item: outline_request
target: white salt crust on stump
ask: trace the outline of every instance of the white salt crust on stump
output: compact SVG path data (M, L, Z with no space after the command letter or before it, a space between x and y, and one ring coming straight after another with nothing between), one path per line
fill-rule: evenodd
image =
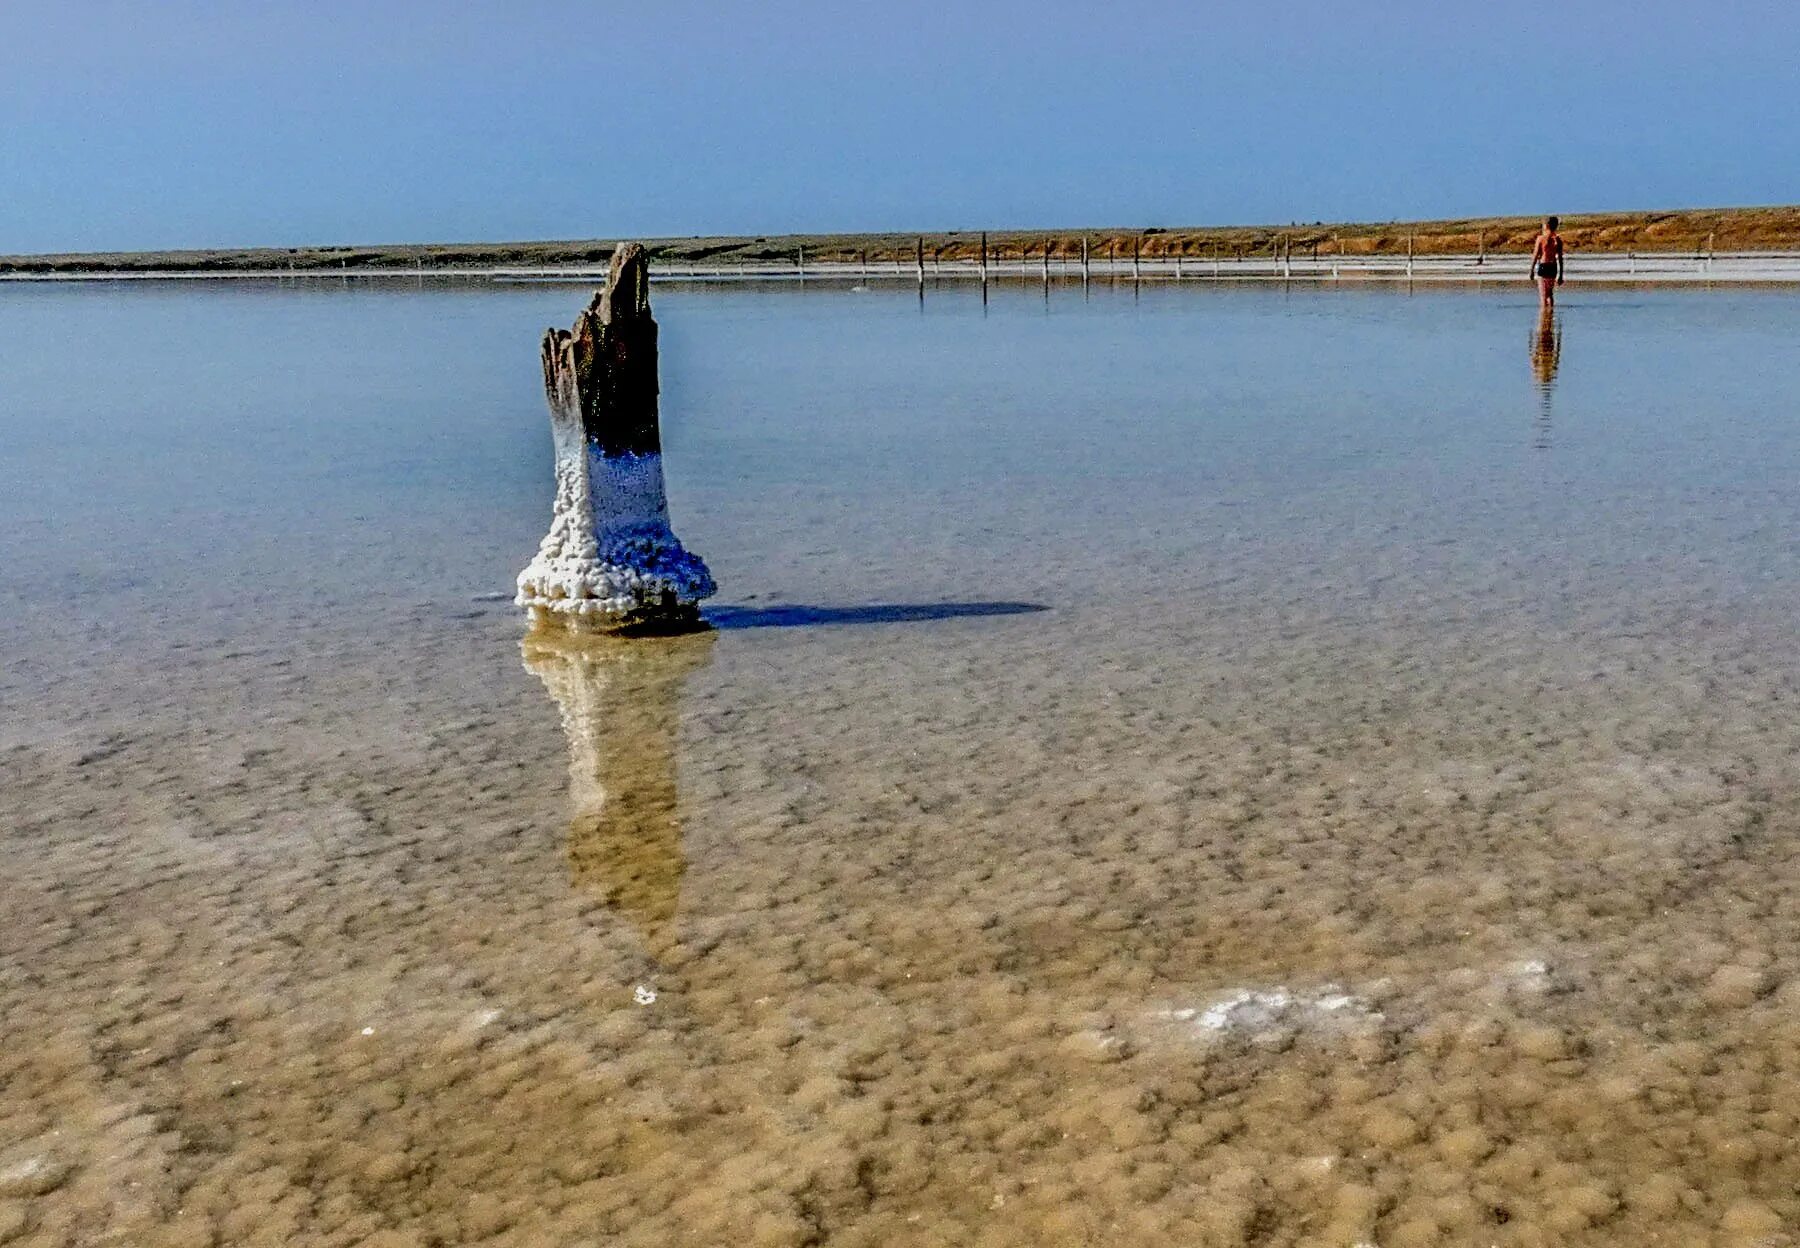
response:
M551 527L530 565L520 574L515 602L529 610L535 624L559 624L587 631L693 627L698 623L698 602L717 591L703 560L686 550L670 529L658 425L657 328L649 309L647 260L640 244L621 244L615 251L606 286L576 320L573 331L549 330L543 341L545 388L552 421L556 489Z

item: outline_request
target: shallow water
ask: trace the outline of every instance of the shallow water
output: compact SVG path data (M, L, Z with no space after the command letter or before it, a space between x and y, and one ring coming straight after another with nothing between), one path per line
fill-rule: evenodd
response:
M657 287L674 527L721 581L710 635L576 647L525 635L506 594L547 524L551 475L535 340L586 297L570 286L406 290L132 285L0 288L0 1241L28 1244L1789 1244L1800 1225L1799 663L1792 643L1800 593L1800 293L1573 289L1546 333L1523 281L1510 288L1424 292L1094 286L937 292Z

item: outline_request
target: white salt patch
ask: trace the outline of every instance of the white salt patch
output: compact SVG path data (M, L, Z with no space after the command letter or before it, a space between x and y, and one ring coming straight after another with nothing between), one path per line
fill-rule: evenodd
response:
M1236 1024L1241 1028L1253 1029L1272 1023L1292 1005L1292 998L1284 990L1276 989L1272 991L1243 991L1207 1008L1200 1016L1199 1025L1209 1030L1222 1031Z
M633 992L634 999L638 1005L648 1005L657 1001L657 992L643 985L638 985Z
M16 1197L41 1196L61 1186L71 1171L69 1164L47 1156L40 1155L23 1159L0 1170L0 1199Z
M1536 958L1514 962L1503 967L1496 973L1492 973L1489 982L1489 991L1512 991L1535 994L1549 991L1552 986L1551 973L1547 962Z
M37 1179L48 1168L44 1158L40 1156L27 1158L0 1171L0 1187L22 1186Z
M1262 1038L1334 1022L1372 1022L1382 1017L1360 998L1344 992L1333 984L1311 992L1297 992L1282 986L1240 989L1202 1008L1184 1007L1157 1011L1157 1016L1174 1022L1191 1024L1196 1030L1217 1035L1236 1034Z

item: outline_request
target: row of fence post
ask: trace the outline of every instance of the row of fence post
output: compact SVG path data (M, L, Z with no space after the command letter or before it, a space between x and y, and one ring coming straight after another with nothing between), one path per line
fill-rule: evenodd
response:
M1281 233L1270 240L1272 267L1278 266L1284 280L1292 277L1292 236ZM989 236L984 230L981 234L977 263L980 282L986 288L991 276ZM1091 281L1091 239L1083 234L1079 245L1082 282ZM926 278L924 241L921 234L915 242L915 272L917 283L923 288ZM1415 233L1409 229L1404 256L1405 274L1411 279L1415 272ZM1141 239L1132 237L1131 271L1134 282L1142 279ZM1041 280L1050 281L1053 242L1046 237L1041 258ZM1336 244L1331 254L1331 276L1338 279L1342 257L1346 254L1342 241L1333 239ZM1713 267L1715 234L1709 232L1704 254L1698 257L1708 273ZM795 274L803 282L807 276L805 248L799 244L795 254ZM1215 243L1210 245L1211 271L1214 278L1222 276L1219 246ZM1185 250L1172 252L1176 279L1185 277ZM1117 271L1116 239L1107 240L1107 263L1109 271ZM1485 231L1478 233L1477 266L1486 266ZM866 277L870 273L867 248L859 251L859 273ZM1628 272L1634 276L1637 271L1635 249L1627 252ZM1019 249L1021 270L1028 263L1029 243L1021 243ZM941 274L941 247L934 252L933 271ZM1312 244L1314 272L1319 264L1318 242ZM1242 249L1238 249L1237 262L1245 260ZM340 261L340 269L347 277L345 266ZM896 272L901 262L893 261Z
M1254 264L1263 244L1270 248L1269 274L1292 280L1292 235L1282 231L1249 248L1234 246L1233 265ZM1714 271L1716 232L1708 232L1704 245L1690 252L1650 252L1651 272L1656 272L1657 257L1689 256L1700 271L1709 275ZM1180 281L1196 271L1189 241L1150 258L1153 265L1159 261ZM981 231L974 261L984 288L1003 266L1000 251L990 246L988 231ZM872 266L868 247L856 250L855 271L865 279L879 269L898 277L905 273L903 252ZM1044 236L1037 269L1043 283L1051 281L1058 240ZM1350 255L1344 238L1332 237L1329 241L1330 277L1341 278L1343 261ZM1084 284L1091 280L1094 264L1091 235L1079 235L1080 274ZM1417 256L1415 232L1409 228L1400 258L1406 278L1414 278ZM1141 236L1131 237L1130 271L1133 282L1143 280L1145 255ZM915 237L914 275L917 285L925 285L927 269L923 234ZM1221 246L1213 241L1199 260L1210 259L1211 277L1223 278ZM1106 239L1106 272L1117 274L1121 267L1117 237ZM803 282L809 277L805 245L795 244L793 273ZM1019 241L1016 273L1030 273L1030 241ZM1311 274L1318 275L1322 270L1321 242L1315 238L1311 243ZM848 261L825 261L823 270L816 265L810 275L817 276L850 268ZM1482 268L1486 262L1486 230L1478 231L1475 265ZM944 245L933 248L931 273L942 277ZM1635 247L1626 252L1627 275L1640 273ZM720 263L711 267L712 276L725 277L733 266ZM421 257L415 257L415 276L421 282L426 271ZM1069 271L1072 257L1065 247L1060 263L1063 274ZM347 281L350 276L346 261L340 259L338 277ZM699 265L689 265L687 276L703 276L705 271ZM291 276L297 269L291 257L285 266ZM330 272L324 265L307 272Z
M1270 243L1272 256L1286 279L1292 276L1291 236L1277 235ZM990 277L990 251L987 231L981 232L977 264L980 280L986 286ZM1091 239L1085 233L1081 238L1081 272L1084 283L1091 279ZM926 275L923 238L920 234L915 241L915 267L917 281L922 285ZM1135 236L1132 241L1132 274L1134 281L1142 278L1141 240ZM1052 241L1046 238L1040 259L1042 277L1046 282L1051 275ZM795 274L803 282L807 274L804 245L796 245ZM865 247L858 252L858 274L864 277L870 276L868 252ZM1222 271L1218 245L1214 242L1210 248L1213 277L1221 276ZM1177 279L1185 276L1185 250L1172 253ZM1108 240L1108 269L1117 269L1116 241ZM1413 240L1409 232L1407 254L1407 273L1412 274ZM1029 259L1029 243L1021 243L1020 248L1021 268ZM1341 245L1333 254L1333 277L1338 276L1338 259L1342 253ZM941 272L940 250L934 254L934 272ZM1318 262L1318 244L1313 243L1313 261ZM1238 260L1244 259L1240 248Z
M1271 256L1285 278L1292 277L1292 237L1284 234L1271 239ZM980 281L986 285L999 259L991 254L988 235L984 230L981 234L976 264ZM1090 236L1083 234L1080 241L1080 265L1083 282L1090 280L1092 269ZM1046 237L1040 257L1040 273L1045 281L1051 276L1052 241ZM1141 239L1132 239L1132 275L1134 280L1142 280ZM1183 250L1168 253L1174 264L1176 278L1184 278L1187 253ZM1223 275L1218 245L1210 244L1211 271L1214 278ZM918 279L924 280L923 235L916 239ZM1116 240L1108 240L1107 265L1114 271L1117 267ZM1413 273L1413 237L1409 232L1406 256L1406 272ZM1339 276L1339 261L1344 253L1341 244L1332 254L1332 274ZM1020 243L1019 262L1021 269L1028 263L1030 243ZM1318 242L1312 243L1312 259L1316 269L1319 259ZM804 277L803 249L801 249L798 272ZM867 273L866 250L862 254L861 271ZM938 256L934 253L934 272L940 272ZM1240 248L1238 262L1244 258Z

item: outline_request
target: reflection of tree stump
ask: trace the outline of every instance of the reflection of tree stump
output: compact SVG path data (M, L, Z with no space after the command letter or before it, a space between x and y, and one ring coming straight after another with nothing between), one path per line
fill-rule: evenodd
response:
M676 775L680 693L687 675L711 661L712 633L628 642L605 637L572 637L560 630L532 630L520 644L524 663L543 683L558 705L569 749L571 813L568 852L573 885L594 892L638 927L652 947L663 944L676 911L684 868Z
M545 388L552 419L556 488L552 525L536 557L519 577L517 603L530 609L533 619L596 630L629 628L676 629L698 623L698 602L716 591L704 562L684 549L669 527L658 423L657 325L649 310L647 258L641 244L627 243L616 248L606 285L578 317L572 331L548 330L542 345Z

